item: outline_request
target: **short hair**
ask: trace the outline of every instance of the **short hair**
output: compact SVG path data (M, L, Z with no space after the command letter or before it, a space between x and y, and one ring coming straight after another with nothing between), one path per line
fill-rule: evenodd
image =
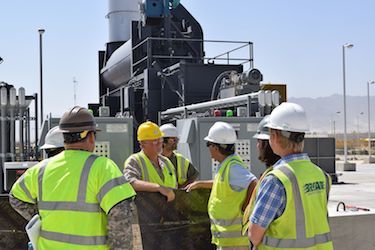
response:
M235 153L235 144L225 144L211 143L215 146L218 147L219 152L224 155L227 156L231 155Z
M64 141L65 144L72 144L85 141L85 139L86 141L90 132L95 133L95 131L80 131L82 132L67 133L63 133Z
M291 134L290 135L289 138L285 136L281 130L270 129L270 132L279 136L281 145L284 149L289 150L296 152L303 152L304 146L303 136L302 139L303 140L300 140L302 135L301 134L305 135L303 134L305 133L287 132ZM298 137L299 138L298 142L295 141L290 139L291 137L294 138L294 137Z

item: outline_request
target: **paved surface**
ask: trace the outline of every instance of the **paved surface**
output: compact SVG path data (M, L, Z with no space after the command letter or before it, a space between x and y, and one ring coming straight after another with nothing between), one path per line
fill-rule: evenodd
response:
M333 185L331 190L328 208L330 214L334 214L336 210L337 204L341 201L346 204L353 205L361 207L369 208L373 211L375 211L375 164L363 164L362 161L352 161L357 163L355 172L337 172L340 176L338 177L338 181L340 184Z

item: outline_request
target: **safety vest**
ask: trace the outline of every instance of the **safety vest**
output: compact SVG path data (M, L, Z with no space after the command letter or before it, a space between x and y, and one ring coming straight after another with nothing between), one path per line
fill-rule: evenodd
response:
M253 193L252 191L251 197L249 203L246 208L244 212L242 223L242 235L244 235L245 236L248 230L250 222L249 221L251 214L254 208L256 195L257 195L259 187L261 182L268 173L269 172L273 170L273 168L274 167L270 166L263 172L258 181L255 187Z
M249 242L248 237L241 236L242 208L243 202L245 201L247 193L247 188L239 192L232 190L229 180L229 176L230 168L234 165L239 165L246 168L246 166L238 155L233 155L228 157L222 162L219 170L215 177L211 193L208 204L208 213L211 221L212 243L220 247L231 246L248 246Z
M261 244L257 248L261 250L266 249L297 249L320 250L329 250L333 248L327 216L327 206L330 181L330 177L310 161L306 159L295 160L278 167L266 175L272 174L280 180L284 187L286 192L286 206L282 215L271 223L266 231Z
M149 159L144 153L145 152L141 151L137 153L132 155L133 156L134 156L137 161L142 173L142 180L153 183L156 183L163 186L173 188L177 188L177 181L175 172L173 164L171 163L169 159L165 157L160 155L158 156L160 160L164 163L164 167L162 169L164 180L161 179L157 171Z
M40 218L42 222L38 244L38 249L53 249L88 250L93 249L97 250L108 249L107 240L107 215L112 207L123 200L134 196L135 192L130 184L126 182L125 178L114 162L107 158L98 156L89 152L73 150L67 150L54 157L46 160L26 171L25 176L21 177L14 185L11 191L12 195L18 199L30 203L37 204Z
M181 154L177 152L174 152L177 162L177 170L178 184L181 185L185 184L188 178L187 176L188 172L188 168L190 163L190 161Z

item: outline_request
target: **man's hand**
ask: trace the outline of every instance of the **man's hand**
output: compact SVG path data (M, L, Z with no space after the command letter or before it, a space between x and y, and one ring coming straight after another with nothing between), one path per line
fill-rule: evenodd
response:
M167 202L170 202L174 200L175 198L175 194L172 189L167 188L162 186L159 187L159 192L163 195L167 197Z

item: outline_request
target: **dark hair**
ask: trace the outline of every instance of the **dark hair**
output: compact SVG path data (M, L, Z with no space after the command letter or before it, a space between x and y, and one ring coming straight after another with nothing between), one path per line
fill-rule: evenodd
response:
M60 148L45 149L45 150L47 157L48 158L52 157L62 152L63 150L64 152L64 147L58 147Z
M81 134L83 131L79 132L71 133L63 133L64 141L64 143L69 144L73 144L79 142L81 142L87 139L89 134L90 133L94 133L95 135L95 131L89 131L86 135L86 136L82 138L81 135Z
M235 144L226 144L210 143L214 146L218 147L220 153L226 156L227 156L231 155L235 153Z
M259 154L258 159L266 164L267 167L274 165L280 158L280 156L276 155L271 148L268 140L258 140L261 142L261 146L259 149Z

